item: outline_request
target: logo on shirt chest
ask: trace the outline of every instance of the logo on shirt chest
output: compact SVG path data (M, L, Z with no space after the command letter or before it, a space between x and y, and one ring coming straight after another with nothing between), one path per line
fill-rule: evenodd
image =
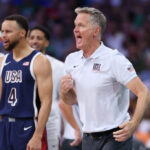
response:
M22 81L22 70L17 70L19 71L15 70L8 70L10 71L6 71L5 79L5 83L21 83Z
M25 66L29 66L30 62L28 61L25 62L21 65Z
M95 63L93 65L93 71L97 71L95 72L100 71L101 64Z

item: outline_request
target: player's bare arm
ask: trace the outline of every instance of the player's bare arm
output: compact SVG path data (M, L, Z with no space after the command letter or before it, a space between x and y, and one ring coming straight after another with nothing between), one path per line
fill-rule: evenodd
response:
M0 98L1 96L2 84L2 80L0 75ZM4 57L0 57L0 71L2 66L2 62L4 58ZM0 119L1 121L1 117L0 115Z
M61 98L66 104L72 105L77 103L76 94L73 87L73 80L70 74L69 74L65 76L61 79L60 96Z
M0 75L0 96L1 98L1 94L2 84L2 80ZM4 57L0 57L0 69L1 71L2 64Z
M137 100L136 108L133 116L131 120L120 125L121 130L120 130L116 132L114 132L114 136L116 140L122 142L120 141L124 141L130 137L137 127L142 119L142 118L144 114L144 112L145 112L149 102L150 102L150 95L148 89L146 87L137 76L136 78L135 78L129 82L126 86L136 95L138 99Z
M45 56L41 54L42 55L37 56L34 62L34 71L37 82L38 90L39 95L41 103L41 107L39 112L38 119L37 127L34 133L32 138L31 139L28 144L28 147L30 147L41 150L41 140L46 123L48 119L49 114L51 109L52 97L52 73L51 66L48 60Z

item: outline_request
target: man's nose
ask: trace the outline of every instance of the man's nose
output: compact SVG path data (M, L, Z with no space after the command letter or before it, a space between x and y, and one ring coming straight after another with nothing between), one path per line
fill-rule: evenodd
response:
M39 42L35 39L33 39L32 42L33 44L37 44L35 43Z
M79 28L77 27L75 27L74 30L75 33L79 31Z
M6 33L4 32L2 32L1 35L1 39L4 39L6 37Z

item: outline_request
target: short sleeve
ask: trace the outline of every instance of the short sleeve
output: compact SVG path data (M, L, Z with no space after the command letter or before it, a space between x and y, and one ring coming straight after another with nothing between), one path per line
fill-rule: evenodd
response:
M72 53L68 55L65 60L65 67L64 68L65 74L71 74L72 70L73 72L73 67L72 67L76 58L75 54L77 53Z
M113 53L111 66L114 77L116 80L117 81L124 85L125 85L130 81L137 76L136 72L133 66L129 60L124 56L118 52L117 51L114 55Z
M69 58L70 55L68 55L65 60L64 71L64 73L65 75L70 73L70 68L69 70L70 66L69 68L70 64L69 61L70 63Z

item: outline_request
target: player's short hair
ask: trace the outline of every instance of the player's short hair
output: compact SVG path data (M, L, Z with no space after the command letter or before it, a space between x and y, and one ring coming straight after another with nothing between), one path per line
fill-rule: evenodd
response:
M7 16L4 20L5 22L5 20L16 21L19 26L26 31L25 38L27 36L28 30L29 26L28 28L28 23L27 19L23 16L18 14L14 14L14 15Z
M86 13L91 15L91 21L95 26L95 24L99 26L101 29L101 33L99 34L103 34L105 30L107 22L107 20L104 14L99 10L95 8L89 7L79 7L75 9L75 13L77 14L82 13Z
M43 32L45 37L49 42L50 38L50 35L49 31L46 27L39 25L37 26L35 26L31 28L29 32L29 37L30 35L33 30L39 30Z

